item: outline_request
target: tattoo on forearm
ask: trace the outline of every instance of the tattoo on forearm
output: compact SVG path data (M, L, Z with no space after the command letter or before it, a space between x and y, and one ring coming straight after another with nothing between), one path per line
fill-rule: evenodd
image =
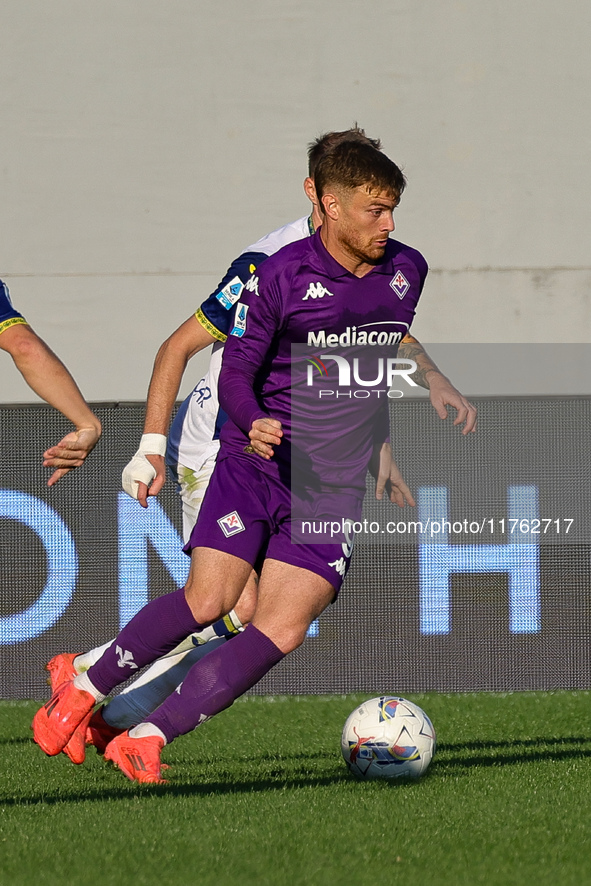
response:
M434 362L430 359L422 346L416 339L412 341L403 341L400 345L398 351L398 357L402 359L407 359L415 361L417 365L417 369L412 375L412 379L419 385L427 389L430 387L427 378L427 374L432 371L440 373L440 371Z

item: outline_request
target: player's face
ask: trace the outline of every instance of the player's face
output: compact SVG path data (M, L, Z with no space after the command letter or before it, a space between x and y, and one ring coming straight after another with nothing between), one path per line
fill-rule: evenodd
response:
M372 264L380 262L384 255L389 235L395 228L393 212L398 202L398 197L390 191L372 191L365 185L340 195L338 216L335 231L340 247L353 258Z

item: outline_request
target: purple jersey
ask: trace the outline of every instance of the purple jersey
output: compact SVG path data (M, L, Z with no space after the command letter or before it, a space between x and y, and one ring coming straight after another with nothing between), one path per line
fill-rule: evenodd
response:
M383 260L361 279L348 271L327 252L318 231L314 236L286 246L258 268L237 307L233 328L227 340L220 382L220 402L230 418L221 432L222 454L243 453L253 420L267 416L281 420L284 437L270 462L251 455L262 470L283 473L280 468L290 466L296 454L308 459L324 486L358 488L363 495L367 467L376 432L374 418L387 407L387 395L363 400L344 396L307 402L310 431L307 442L301 432L295 445L293 406L294 365L306 374L305 358L294 356L294 346L299 346L299 353L328 357L320 362L327 373L323 387L332 387L338 366L335 355L350 357L363 351L366 357L379 353L395 355L397 345L408 332L427 273L427 264L419 252L390 238ZM310 395L305 383L299 390Z

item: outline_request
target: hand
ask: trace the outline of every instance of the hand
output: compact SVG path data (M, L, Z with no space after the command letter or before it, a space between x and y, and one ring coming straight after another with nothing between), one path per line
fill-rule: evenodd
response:
M165 461L163 456L152 454L145 454L138 451L122 471L122 487L127 494L137 499L142 507L148 508L148 496L155 496L160 492L166 481L166 474Z
M439 417L445 420L448 416L447 406L451 406L456 410L457 414L453 424L458 425L465 423L461 434L466 435L471 432L475 432L477 428L477 412L475 407L460 393L442 373L431 370L428 374L429 393L431 402Z
M59 443L45 451L43 455L43 466L57 468L48 480L48 487L53 486L68 473L72 470L82 465L97 443L101 434L100 426L91 426L78 429L67 434Z
M379 453L374 454L373 462L377 470L375 495L377 500L382 500L384 491L387 491L390 501L403 508L406 503L414 507L416 503L392 456L390 443L386 441L381 446Z
M164 457L151 454L144 457L150 464L154 472L154 476L149 487L145 482L138 481L137 488L137 499L142 507L148 508L148 497L158 495L166 481L166 469Z
M249 436L251 442L249 447L246 447L245 451L252 451L268 461L274 454L274 446L280 445L283 434L281 427L281 422L275 419L267 418L255 420L252 425Z
M166 478L164 455L166 451L166 435L157 433L145 433L141 439L139 449L124 469L122 473L122 486L124 491L133 498L137 499L142 507L147 508L148 504L147 498L158 494L164 485Z

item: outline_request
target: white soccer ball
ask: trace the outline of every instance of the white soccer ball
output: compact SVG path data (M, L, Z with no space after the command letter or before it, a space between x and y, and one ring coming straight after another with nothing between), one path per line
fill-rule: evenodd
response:
M366 701L351 713L344 726L341 742L342 753L349 770L357 776L368 779L381 778L418 777L424 773L429 765L436 749L436 735L431 721L422 709L405 698L382 696Z

